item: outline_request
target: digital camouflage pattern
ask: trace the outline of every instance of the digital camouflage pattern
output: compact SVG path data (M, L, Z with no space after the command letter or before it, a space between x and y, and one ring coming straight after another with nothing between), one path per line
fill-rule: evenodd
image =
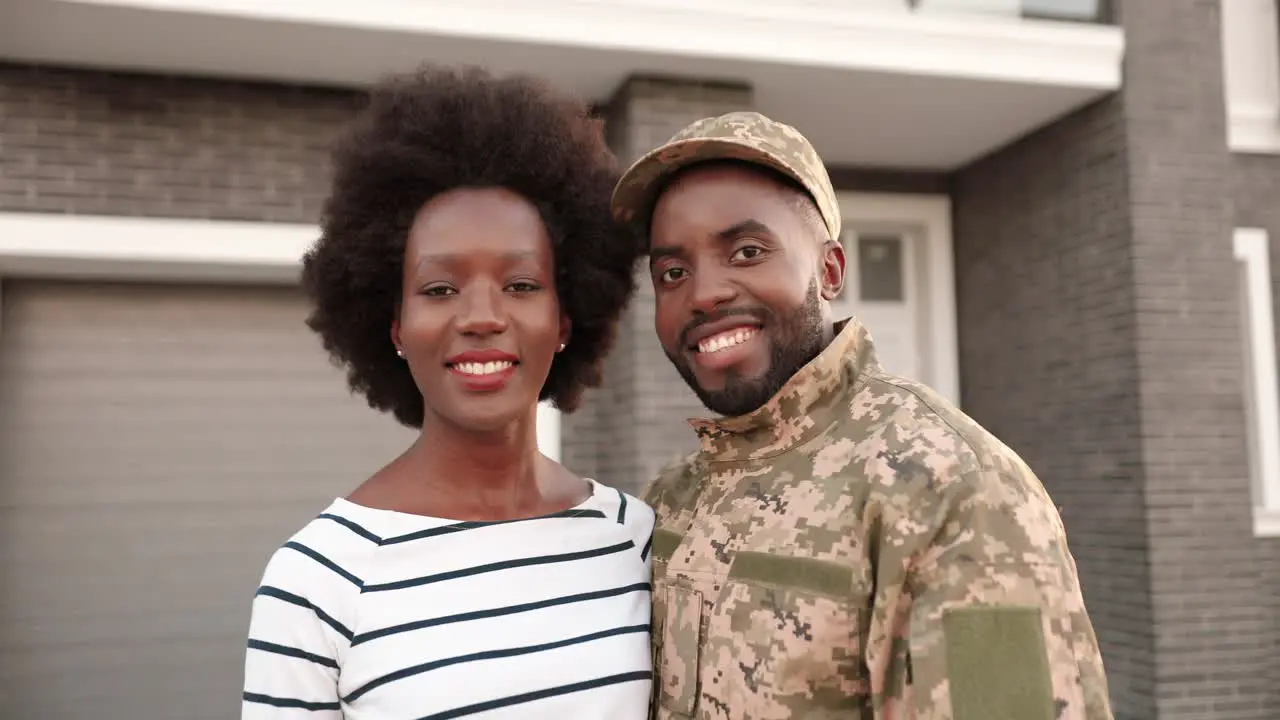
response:
M722 159L742 160L769 167L798 181L813 198L830 234L830 239L839 239L841 230L841 215L835 193L824 165L816 151L802 134L795 128L757 113L740 111L700 120L684 128L661 146L638 159L622 176L615 188L612 199L612 212L617 221L634 227L643 235L662 179L681 168L702 161Z
M878 365L870 335L856 320L848 320L830 345L763 407L741 418L693 421L702 450L668 468L644 493L659 517L653 540L655 677L654 718L785 720L793 718L859 718L881 720L1111 720L1107 681L1059 514L1041 482L1014 452L929 388L885 373Z

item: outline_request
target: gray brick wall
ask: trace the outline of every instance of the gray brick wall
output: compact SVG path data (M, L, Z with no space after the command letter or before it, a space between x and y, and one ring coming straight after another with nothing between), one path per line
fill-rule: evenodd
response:
M1137 398L1138 368L1126 190L1127 161L1119 99L1113 98L1072 115L958 173L954 179L954 235L962 402L963 409L1020 453L1040 476L1059 505L1078 564L1087 603L1101 642L1119 717L1135 720L1154 718L1154 641L1146 542L1140 417Z
M71 70L0 64L0 210L301 222L313 222L326 189L328 145L338 125L351 115L360 97L352 92L233 82Z
M1260 227L1268 230L1271 247L1272 274L1276 316L1280 318L1280 156L1237 155L1232 157L1233 169L1234 225L1238 227ZM1269 645L1274 648L1280 649L1280 538L1271 538L1258 541L1261 558L1262 598L1268 625ZM1275 650L1269 656L1268 685L1271 689L1271 707L1280 708L1280 650Z
M1280 707L1272 704L1265 670L1276 649L1267 630L1271 620L1260 595L1260 547L1253 541L1245 425L1237 267L1231 253L1231 157L1226 151L1219 2L1203 0L1169 4L1123 2L1118 9L1127 37L1125 106L1129 138L1130 198L1138 318L1148 529L1156 618L1158 705L1162 718L1276 718Z
M1225 196L1233 168L1225 143L1217 1L1203 0L1174 3L1122 3L1118 10L1128 41L1122 94L1078 112L973 165L954 178L963 398L967 410L1028 457L1061 505L1103 646L1119 718L1274 718L1280 714L1267 674L1275 663L1274 599L1265 597L1260 548L1250 532L1236 273L1230 250L1231 198Z

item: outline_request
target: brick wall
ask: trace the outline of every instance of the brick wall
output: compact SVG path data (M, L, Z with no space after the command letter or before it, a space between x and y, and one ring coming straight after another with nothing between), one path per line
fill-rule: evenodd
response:
M1232 158L1233 168L1234 225L1238 227L1261 227L1268 231L1271 243L1272 274L1276 316L1280 318L1280 156L1237 155ZM1262 598L1269 627L1270 647L1280 648L1280 538L1270 538L1258 541L1261 558ZM1268 685L1271 689L1271 707L1280 708L1280 650L1271 652Z
M337 127L351 115L360 97L356 93L260 84L44 68L0 64L0 210L297 222L314 222L327 187L328 145Z
M1162 718L1276 718L1280 707L1267 705L1270 691L1264 672L1276 650L1266 630L1271 621L1260 595L1260 555L1253 539L1248 474L1237 269L1231 252L1231 158L1226 149L1219 2L1203 0L1173 4L1121 3L1119 11L1127 36L1125 107L1128 127L1131 219L1138 305L1148 524L1157 645L1158 705Z
M1251 539L1235 264L1231 257L1230 155L1225 150L1218 3L1202 0L1182 3L1123 3L1117 10L1128 40L1122 93L1083 110L975 164L955 177L956 243L964 407L1027 457L1060 502L1103 647L1119 718L1273 718L1280 714L1266 674L1275 661L1274 602L1263 599L1259 545Z
M962 408L1017 451L1041 477L1061 509L1111 681L1118 717L1135 720L1154 718L1154 643L1145 529L1132 261L1128 249L1126 178L1128 172L1119 99L1112 98L1073 115L969 167L953 179L954 231Z

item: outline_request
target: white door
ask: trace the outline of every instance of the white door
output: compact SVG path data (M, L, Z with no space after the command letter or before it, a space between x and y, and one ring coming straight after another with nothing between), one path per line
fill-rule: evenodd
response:
M856 316L868 329L875 343L880 363L888 372L917 380L925 380L927 362L922 353L925 347L922 331L918 262L919 242L913 234L903 229L854 221L848 224L841 237L846 254L846 280L844 289L833 307L836 317Z
M869 329L881 364L888 372L922 382L953 402L959 403L959 380L954 277L949 198L941 195L842 192L838 197L844 217L842 241L846 252L846 282L832 309L840 316L856 316Z

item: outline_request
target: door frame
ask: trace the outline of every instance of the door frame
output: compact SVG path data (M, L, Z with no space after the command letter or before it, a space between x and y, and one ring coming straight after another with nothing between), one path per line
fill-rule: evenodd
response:
M960 401L956 295L953 253L952 206L950 196L942 194L909 194L854 192L837 192L844 225L852 226L862 223L899 226L906 228L924 241L914 249L916 277L907 279L920 293L918 321L924 325L921 334L924 373L919 379L959 407Z
M0 212L0 318L3 317L3 282L5 278L176 283L267 286L298 285L301 257L320 234L316 225L193 219ZM538 406L537 436L540 450L557 461L562 455L561 413L545 402ZM3 323L0 319L0 341L3 337Z

